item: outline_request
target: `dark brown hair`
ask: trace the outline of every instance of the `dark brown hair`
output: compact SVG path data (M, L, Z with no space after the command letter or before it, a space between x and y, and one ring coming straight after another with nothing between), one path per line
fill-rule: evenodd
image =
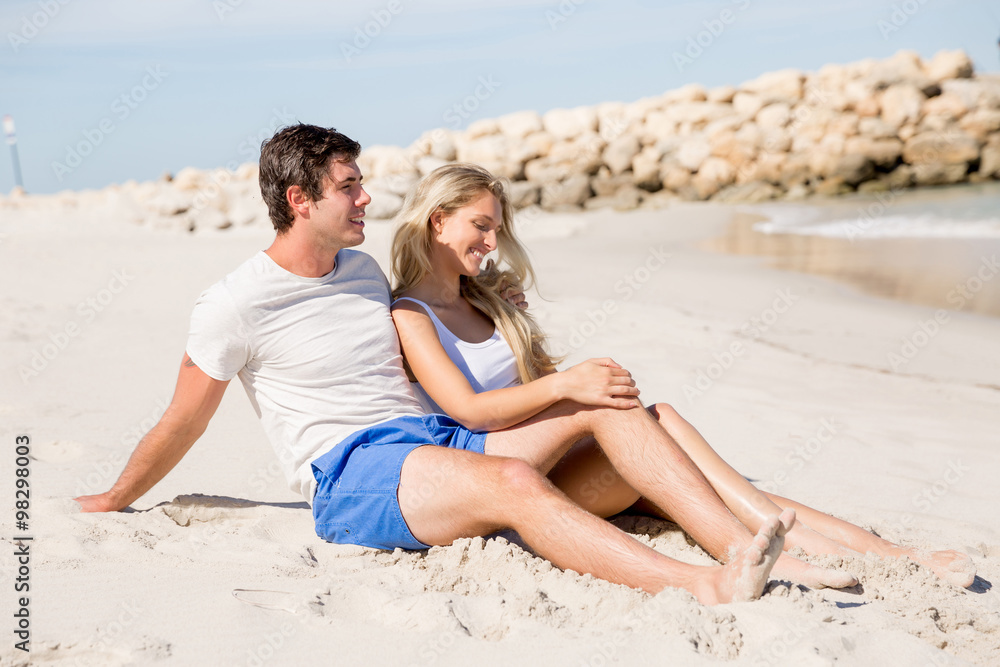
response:
M294 218L286 197L287 189L297 184L311 201L321 200L324 184L331 162L347 162L357 159L361 150L360 144L331 128L326 128L300 123L283 128L262 143L260 160L259 181L262 197L268 208L270 220L278 234L286 233L291 227Z

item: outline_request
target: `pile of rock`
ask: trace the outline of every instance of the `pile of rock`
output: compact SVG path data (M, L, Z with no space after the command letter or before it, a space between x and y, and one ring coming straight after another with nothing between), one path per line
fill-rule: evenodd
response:
M678 199L750 202L1000 179L1000 77L974 76L972 62L963 52L941 52L925 63L915 52L903 51L886 60L826 66L813 74L791 69L765 74L738 87L725 86L708 90L696 83L631 103L612 102L544 113L525 111L473 122L465 131L431 130L408 147L370 146L358 159L373 199L367 210L371 218L392 218L418 178L453 160L475 162L510 180L515 206L562 210L611 206L620 209L661 206ZM258 165L246 164L234 170L203 171L189 168L153 183L126 183L96 192L62 193L49 199L14 195L0 201L0 207L42 206L61 204L103 212L154 226L193 230L270 223L257 186Z
M736 87L726 86L708 90L695 84L629 104L611 103L540 113L525 111L472 123L465 131L433 130L407 148L374 146L364 152L361 163L369 181L377 215L389 217L398 209L402 196L420 176L452 160L475 162L511 180L517 207L537 205L552 210L613 206L620 209L659 205L674 200L756 201L977 181L1000 177L1000 78L974 77L972 62L963 52L942 52L926 63L915 52L903 51L886 60L827 66L814 74L791 69L770 73Z

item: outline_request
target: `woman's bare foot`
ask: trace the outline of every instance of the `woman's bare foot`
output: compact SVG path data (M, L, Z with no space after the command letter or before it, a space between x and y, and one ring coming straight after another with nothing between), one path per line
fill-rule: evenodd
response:
M948 550L929 552L912 549L901 549L903 555L931 569L936 575L952 584L965 588L969 587L974 583L976 575L976 567L971 557L964 553L953 550Z
M740 554L723 567L705 568L699 578L687 587L703 604L710 605L738 601L747 601L759 598L768 580L770 572L782 551L785 536L795 523L795 510L787 509L779 516L770 516L765 521L749 546Z
M800 584L816 589L821 588L847 588L855 585L859 582L856 577L848 572L840 570L820 567L783 553L779 557L772 571L773 577L787 580L793 583Z

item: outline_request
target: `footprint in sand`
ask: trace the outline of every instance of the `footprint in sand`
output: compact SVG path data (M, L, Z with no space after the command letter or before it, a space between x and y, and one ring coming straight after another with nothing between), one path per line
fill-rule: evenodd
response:
M44 462L58 464L73 461L80 458L86 449L84 445L76 441L64 440L45 442L33 444L31 454L34 459Z

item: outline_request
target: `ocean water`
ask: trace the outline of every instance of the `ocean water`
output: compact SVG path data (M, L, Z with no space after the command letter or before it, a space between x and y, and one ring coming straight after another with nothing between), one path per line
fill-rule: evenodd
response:
M769 218L755 224L754 231L769 234L798 234L859 241L890 238L994 240L1000 239L1000 182L946 188L888 192L871 195L851 197L820 205L762 205L754 211Z
M765 256L775 268L820 274L875 295L933 307L1000 317L1000 182L892 192L793 202L775 202L738 208L741 213L723 238L713 240L709 248L725 252Z

